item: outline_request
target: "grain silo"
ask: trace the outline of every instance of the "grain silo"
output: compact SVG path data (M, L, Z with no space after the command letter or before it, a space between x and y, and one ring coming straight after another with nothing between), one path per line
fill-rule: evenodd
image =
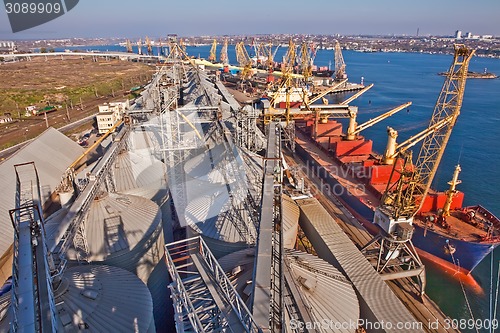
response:
M102 265L88 265L69 268L64 272L61 285L55 291L55 299L57 311L64 330L73 329L83 330L91 332L154 332L153 307L151 295L146 285L134 275L129 272L119 268Z
M165 176L165 165L153 156L146 156L132 152L124 152L117 156L112 171L114 176L116 192L135 195L150 199L159 204L160 204L168 194Z
M184 162L182 171L184 175L183 182L178 184L170 184L177 214L181 225L189 227L194 233L201 235L215 256L218 257L255 245L256 233L255 225L257 213L251 204L251 192L247 184L246 167L241 158L237 149L231 149L229 145L217 144ZM180 196L176 196L176 193L183 193L185 202L180 202Z
M289 270L294 283L300 293L300 297L311 310L310 315L314 322L319 323L329 323L323 327L319 328L319 332L356 332L356 324L360 315L360 308L356 293L351 282L339 271L327 262L313 255L301 251L291 250L286 250L284 263Z
M219 259L218 261L221 267L227 274L233 285L240 296L247 303L252 293L252 282L255 260L256 248L252 247L229 254Z
M63 273L60 285L54 292L57 316L58 332L155 332L155 326L153 318L153 304L150 292L145 284L133 274L120 268L102 265L83 265L69 268ZM9 328L11 315L10 308L10 292L0 298L0 332L7 332Z
M317 328L319 332L354 332L360 313L359 303L351 282L339 271L325 261L313 255L300 251L286 249L284 256L284 267L289 273L287 283L294 283L294 288L299 294L294 297L296 302L302 302L302 309L307 309L307 316L316 323L325 323L324 327ZM249 248L228 255L219 259L219 264L226 273L242 299L247 302L251 297L253 288L252 283L255 255L255 248ZM348 326L349 322L353 324Z
M72 248L68 253L68 260L86 260L90 262L101 262L108 265L123 268L134 273L142 280L147 283L150 274L163 256L163 249L164 241L162 231L161 212L157 204L147 199L137 196L114 193L101 193L93 200L85 219L85 234L87 250Z

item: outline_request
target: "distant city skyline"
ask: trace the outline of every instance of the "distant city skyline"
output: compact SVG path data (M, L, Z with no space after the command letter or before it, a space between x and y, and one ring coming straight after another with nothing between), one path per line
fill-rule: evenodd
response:
M420 36L431 35L454 35L455 31L470 32L475 35L489 35L500 36L500 27L497 16L500 11L500 0L480 0L474 3L464 0L422 0L418 1L370 0L362 0L338 3L327 0L300 1L296 0L280 1L255 0L246 4L244 9L238 2L226 0L203 1L199 0L183 1L172 1L152 0L141 2L129 0L81 0L74 9L61 17L38 27L15 34L11 32L7 15L3 6L0 12L0 39L41 39L109 37L131 38L148 35L153 38L173 33L182 36L258 34L289 34L394 35L416 35L418 30Z

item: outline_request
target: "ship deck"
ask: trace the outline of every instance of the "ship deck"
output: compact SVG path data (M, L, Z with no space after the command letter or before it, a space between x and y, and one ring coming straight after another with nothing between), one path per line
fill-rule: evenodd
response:
M309 140L305 134L296 131L296 143L303 147L316 159L318 163L328 171L344 188L348 189L350 193L358 198L368 206L373 209L378 205L379 199L372 193L367 190L366 186L354 177L350 175L348 170L339 162L334 159L317 147L314 143ZM320 190L325 190L325 184L321 183L319 187ZM335 191L335 189L331 189L330 190Z
M446 218L446 222L450 228L446 228L436 223L427 222L427 228L441 235L458 239L469 242L483 242L487 243L488 230L488 226L484 225L481 220L476 218L474 222L478 223L477 227L459 218L460 212L451 212L451 215ZM426 227L426 222L416 217L413 222L425 230ZM492 237L499 236L499 230L495 228Z
M347 190L367 206L373 210L379 205L380 200L376 195L369 191L368 187L358 179L352 176L342 164L334 158L330 156L311 141L306 134L296 131L296 143L305 148L323 168L324 168ZM473 221L477 226L471 224L460 218L462 213L459 211L452 211L450 216L445 219L450 228L445 228L435 223L428 222L427 227L431 230L440 234L446 237L459 239L464 241L475 242L485 242L488 234L488 226L484 223L487 219L477 214ZM500 222L492 222L495 226L493 234L493 238L500 238ZM316 187L319 191L324 192L329 190L336 194L335 189L331 189L325 188L325 183L321 182ZM414 220L417 225L425 229L425 222L418 218L418 214ZM431 193L435 191L431 190Z

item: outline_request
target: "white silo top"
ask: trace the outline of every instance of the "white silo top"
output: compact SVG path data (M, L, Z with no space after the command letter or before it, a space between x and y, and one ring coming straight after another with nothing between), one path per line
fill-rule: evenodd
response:
M166 195L167 191L166 185L165 166L163 163L152 156L145 156L131 152L126 152L119 155L115 161L113 171L114 175L116 192L138 195L146 198L151 199L160 192L164 192L163 195Z
M86 266L78 266L67 269L64 273L60 289L55 292L58 315L65 331L81 330L87 332L154 332L153 305L151 295L146 285L132 273L119 268L102 265L88 265Z
M85 220L85 232L88 249L86 259L91 262L101 261L109 265L117 266L135 273L145 282L153 268L161 259L163 242L161 212L157 204L147 199L136 196L113 193L104 193L91 204ZM73 248L68 251L67 257L72 260L79 259ZM84 252L80 251L81 255L85 258Z

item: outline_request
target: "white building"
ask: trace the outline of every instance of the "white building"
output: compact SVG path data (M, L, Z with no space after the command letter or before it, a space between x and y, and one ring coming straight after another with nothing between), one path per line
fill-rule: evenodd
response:
M100 134L104 134L111 128L112 128L115 123L122 120L124 112L128 109L130 105L128 100L121 102L117 102L107 103L99 106L99 114L96 116L97 120L98 129Z
M11 53L17 50L17 48L14 42L12 41L0 41L0 53Z
M10 113L6 113L8 114L3 114L5 115L0 116L0 124L8 123L13 121L12 117Z
M461 39L462 37L462 32L461 30L457 30L455 33L455 38L457 39Z

